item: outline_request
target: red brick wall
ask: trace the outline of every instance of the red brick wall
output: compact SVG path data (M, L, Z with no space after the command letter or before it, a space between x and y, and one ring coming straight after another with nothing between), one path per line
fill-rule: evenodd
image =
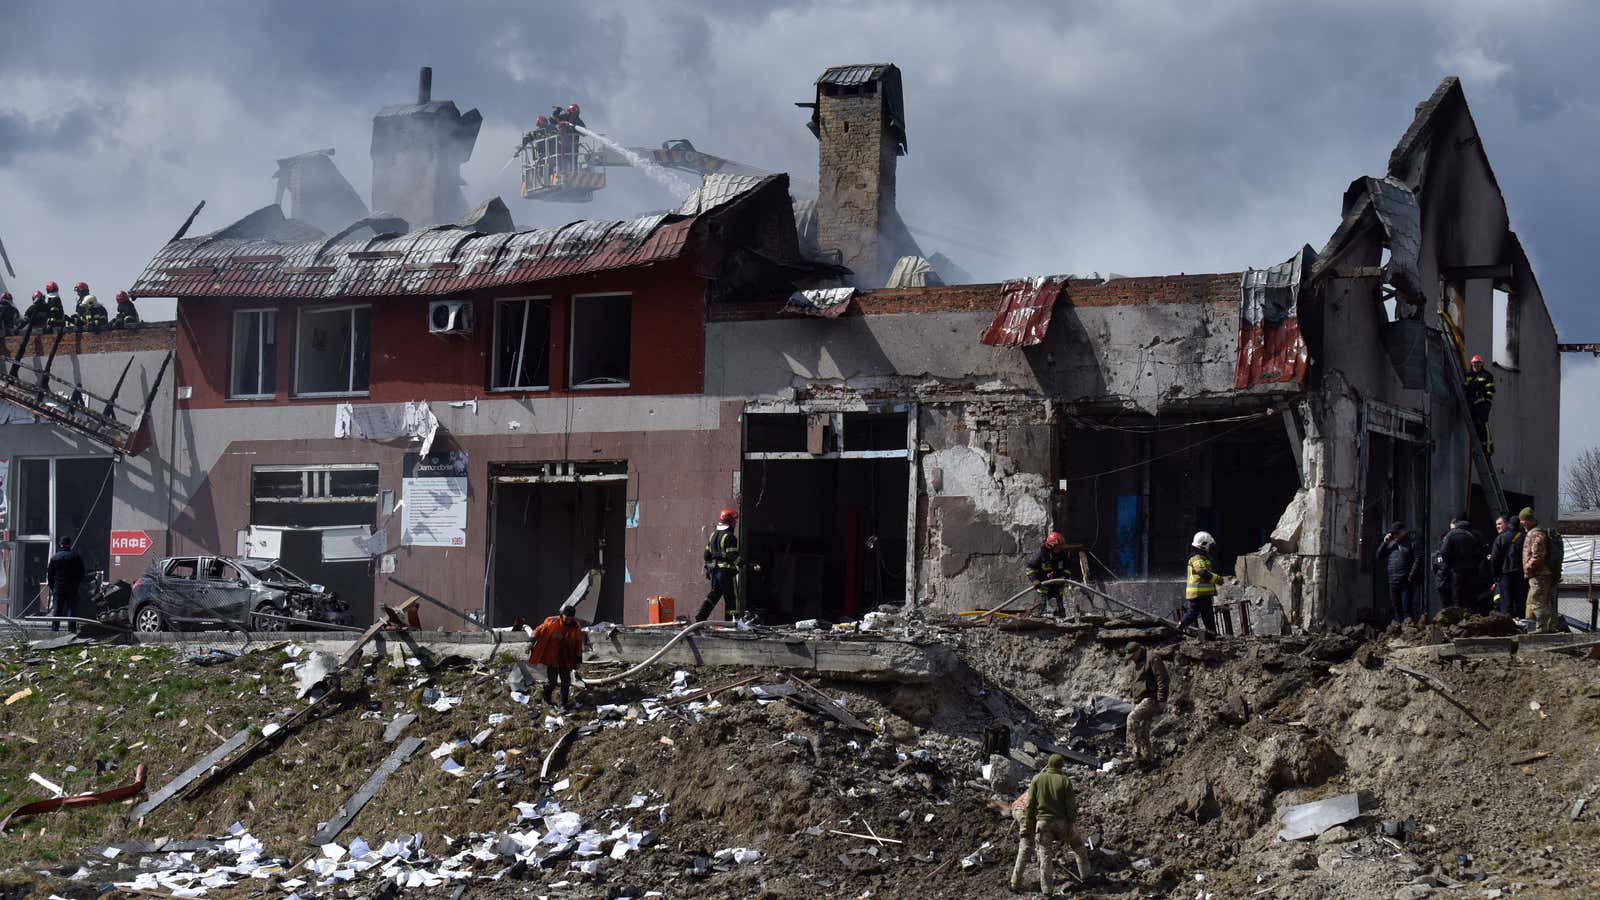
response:
M1121 278L1105 283L1092 280L1070 280L1062 295L1074 307L1088 307L1159 303L1237 303L1241 273L1219 274L1181 275ZM1001 285L996 283L906 288L886 288L858 292L848 315L877 315L925 312L991 312L998 308L1001 297ZM710 314L711 321L736 321L776 318L784 302L781 298L756 302L713 305Z
M176 337L176 322L143 323L137 328L78 333L69 329L56 352L59 357L87 354L167 350L174 348ZM56 333L35 331L30 339L28 355L47 356L56 338ZM22 336L0 338L0 352L7 357L14 357L22 341Z
M456 338L430 336L425 327L429 297L374 298L370 301L372 329L369 394L355 402L400 402L413 399L450 400L487 396L491 374L494 300L502 297L551 296L551 386L549 391L507 392L503 396L543 396L629 394L693 394L702 392L704 379L704 283L684 261L640 269L597 273L473 295L475 328L471 336ZM338 306L341 302L178 299L178 384L194 389L191 399L179 402L180 408L214 408L234 404L329 403L329 397L299 399L292 396L297 309L306 306ZM571 296L575 294L626 292L632 294L630 388L568 391L566 378ZM232 321L234 310L278 307L277 395L271 401L229 401L227 397L232 347Z

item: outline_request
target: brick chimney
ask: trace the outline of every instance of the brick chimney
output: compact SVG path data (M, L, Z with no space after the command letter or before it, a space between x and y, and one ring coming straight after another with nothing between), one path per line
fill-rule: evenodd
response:
M467 203L461 188L460 166L470 159L483 118L476 108L462 114L453 102L432 100L432 69L424 66L419 73L417 103L385 107L374 117L371 146L372 166L371 211L388 213L403 219L414 229L454 221L467 211Z
M828 67L816 81L816 97L809 126L819 140L819 173L820 193L817 209L817 246L824 252L837 250L859 287L883 286L898 258L898 235L905 230L896 211L896 159L907 152L900 70L893 63Z

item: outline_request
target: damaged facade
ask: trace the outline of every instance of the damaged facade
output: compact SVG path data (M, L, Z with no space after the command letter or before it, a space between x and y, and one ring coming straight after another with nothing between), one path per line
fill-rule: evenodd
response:
M717 508L739 507L745 554L764 568L744 581L748 598L772 620L853 617L885 601L954 609L988 608L1022 583L1021 563L1053 527L1124 597L1165 615L1181 600L1181 571L1194 530L1217 535L1220 567L1275 598L1292 624L1308 628L1383 616L1385 599L1368 559L1390 520L1403 518L1428 543L1464 508L1483 526L1504 508L1555 509L1558 378L1555 332L1454 78L1422 105L1383 175L1353 182L1332 239L1276 265L1234 273L1123 278L1033 277L993 284L945 285L894 210L895 166L907 143L899 71L890 65L831 68L818 82L811 126L819 138L820 199L794 203L786 176L710 176L677 213L518 232L495 202L455 223L416 230L376 213L340 231L287 218L274 206L215 234L169 243L141 276L135 294L178 298L176 434L169 491L117 498L166 524L157 543L174 554L263 552L349 598L358 622L416 592L494 626L550 614L590 570L602 570L593 618L644 622L652 595L671 595L688 612L704 593L700 554ZM1494 472L1473 461L1471 429L1456 392L1462 352L1495 360ZM460 619L429 604L423 624L462 628Z

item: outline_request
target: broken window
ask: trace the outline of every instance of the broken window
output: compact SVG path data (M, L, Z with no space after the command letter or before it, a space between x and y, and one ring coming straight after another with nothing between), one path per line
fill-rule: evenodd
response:
M378 492L378 467L359 465L344 466L265 466L255 468L252 474L252 498L254 502L296 502L316 500L376 502Z
M243 576L234 565L220 558L210 558L207 562L206 579L213 581L231 582L243 580Z
M232 374L230 384L230 397L241 399L272 397L276 390L276 309L255 309L235 311L233 326Z
M349 394L365 394L369 389L370 306L329 309L303 309L300 314L296 351L296 393L302 396Z
M193 580L197 577L199 567L197 558L181 558L173 560L169 565L166 574L168 578Z
M494 378L491 387L495 389L544 389L549 387L550 303L548 299L499 300L496 305Z
M575 388L628 386L630 377L631 333L631 296L627 294L575 295L572 302L572 325L570 373L570 385Z
M1493 292L1493 362L1506 369L1516 369L1518 365L1518 315L1520 311L1520 305L1512 293L1502 288L1496 288Z

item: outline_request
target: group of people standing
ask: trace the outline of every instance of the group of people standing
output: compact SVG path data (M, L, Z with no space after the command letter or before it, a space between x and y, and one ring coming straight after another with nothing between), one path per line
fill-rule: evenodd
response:
M1541 526L1532 508L1525 508L1515 517L1503 514L1496 519L1496 537L1487 545L1471 527L1464 513L1454 519L1434 555L1432 568L1436 576L1441 607L1457 607L1476 612L1496 610L1514 617L1532 620L1540 633L1558 631L1557 591L1561 566L1561 538L1551 529ZM1394 622L1421 621L1427 609L1420 593L1425 575L1423 555L1403 522L1394 522L1376 553L1376 562L1386 574Z
M20 333L28 329L35 331L59 331L72 326L80 331L130 327L141 322L136 307L126 291L117 291L117 314L111 318L84 281L73 286L77 299L75 310L70 315L65 309L57 283L51 280L41 290L33 293L30 305L23 312L16 307L13 296L9 291L0 292L0 336Z

